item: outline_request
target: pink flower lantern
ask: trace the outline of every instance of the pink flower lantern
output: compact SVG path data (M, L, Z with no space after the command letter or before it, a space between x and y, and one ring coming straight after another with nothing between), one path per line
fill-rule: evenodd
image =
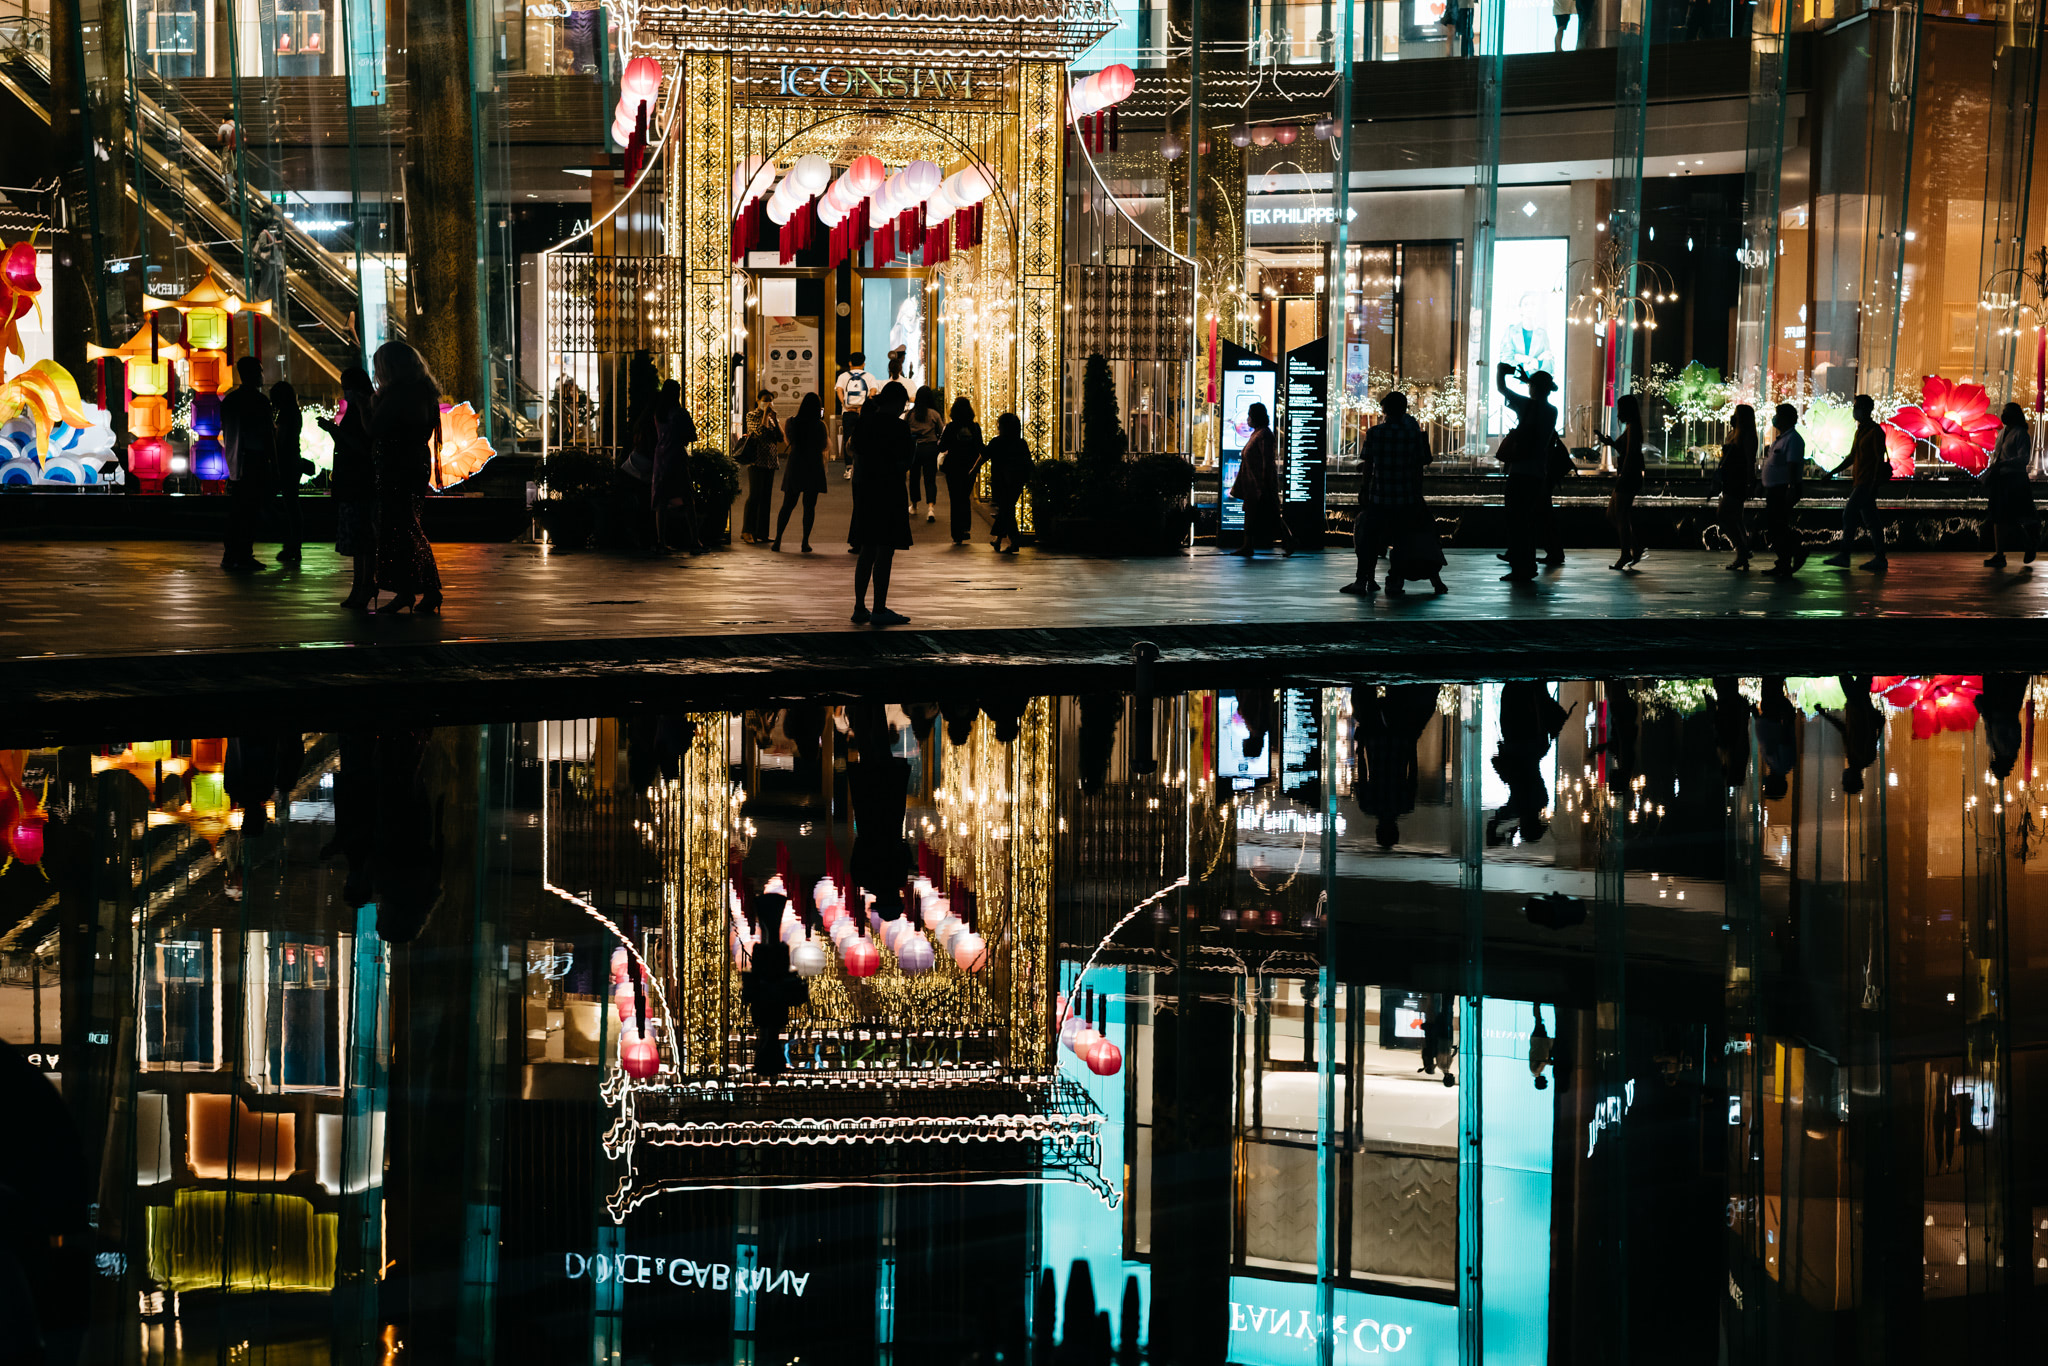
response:
M1933 443L1940 458L1972 474L1980 474L1988 467L2001 422L1989 412L1990 402L1984 385L1953 383L1938 376L1924 377L1921 406L1901 409L1890 423L1911 436ZM1892 457L1897 469L1896 452Z
M1871 690L1893 706L1911 709L1913 738L1922 739L1947 731L1969 732L1975 728L1978 718L1975 701L1983 688L1982 676L1936 675L1919 677L1879 676L1872 679Z

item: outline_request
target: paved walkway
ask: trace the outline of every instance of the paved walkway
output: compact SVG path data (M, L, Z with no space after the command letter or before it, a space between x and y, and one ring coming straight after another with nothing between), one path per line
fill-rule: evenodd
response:
M1008 662L1064 669L1047 687L1129 686L1131 644L1150 639L1164 651L1163 687L1254 669L1336 677L1362 673L1450 677L1589 673L1913 671L2048 667L2048 570L1996 573L1964 553L1895 554L1889 575L1836 570L1812 561L1793 583L1724 572L1720 555L1655 551L1636 574L1608 571L1609 550L1584 550L1531 586L1500 584L1491 554L1452 552L1448 594L1358 600L1335 592L1352 574L1349 551L1249 562L1206 549L1163 560L1110 560L1037 553L996 557L984 539L956 548L919 519L917 547L899 555L891 600L913 623L886 632L849 625L853 561L837 531L835 487L810 555L743 545L695 557L641 559L520 544L437 546L448 594L441 617L365 617L339 610L349 569L327 546L308 547L303 568L238 577L219 572L216 547L186 543L9 543L0 591L0 679L17 729L154 699L202 710L375 698L395 687L456 689L466 705L578 707L605 692L851 689Z

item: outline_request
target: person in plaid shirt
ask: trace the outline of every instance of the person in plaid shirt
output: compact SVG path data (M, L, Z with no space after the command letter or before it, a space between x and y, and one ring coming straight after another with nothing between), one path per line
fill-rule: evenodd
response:
M1374 571L1381 552L1396 546L1423 514L1422 467L1433 460L1428 441L1409 412L1407 396L1397 390L1384 395L1380 404L1385 420L1367 432L1362 457L1364 485L1354 528L1357 578L1339 591L1360 596L1380 591ZM1390 573L1390 585L1398 577Z

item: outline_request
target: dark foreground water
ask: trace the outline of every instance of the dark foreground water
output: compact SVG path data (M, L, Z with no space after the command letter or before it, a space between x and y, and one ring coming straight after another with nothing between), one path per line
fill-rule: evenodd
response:
M1206 691L1160 697L1000 695L929 703L762 699L758 708L399 731L188 736L170 715L145 738L0 754L0 811L14 863L0 878L0 1209L0 1360L119 1362L1236 1362L1248 1366L2041 1360L2048 1295L2048 798L2035 780L2036 681L2020 675L1927 678L1720 678Z

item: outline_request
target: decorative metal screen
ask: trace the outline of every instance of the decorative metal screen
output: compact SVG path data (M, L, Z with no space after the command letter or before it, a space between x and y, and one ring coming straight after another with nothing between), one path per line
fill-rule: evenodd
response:
M1186 321L1192 310L1192 270L1155 248L1127 249L1128 263L1069 266L1068 297L1073 309L1075 344L1071 354L1078 359L1096 351L1116 361L1185 361L1189 357L1192 330Z
M550 330L546 349L561 354L629 354L640 349L659 354L677 350L682 326L681 263L673 256L608 256L560 253L547 256Z

